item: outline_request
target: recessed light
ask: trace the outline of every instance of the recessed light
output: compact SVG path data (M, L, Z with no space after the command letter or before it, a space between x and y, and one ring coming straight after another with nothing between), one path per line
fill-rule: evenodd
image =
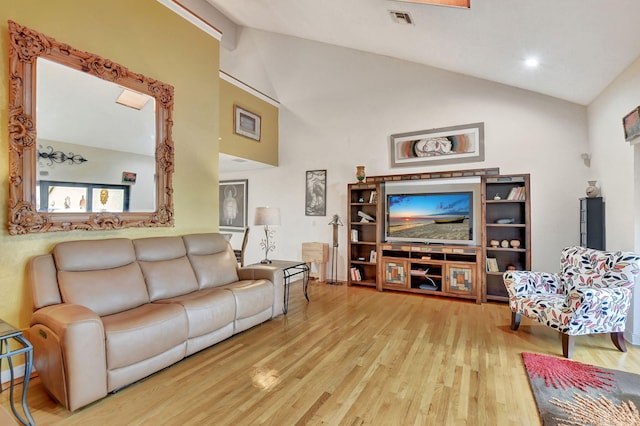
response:
M539 60L536 58L532 57L525 59L525 64L527 67L534 68L539 66Z
M137 92L124 88L119 97L116 99L116 103L132 108L139 110L143 108L146 104L149 101L150 97L141 93Z

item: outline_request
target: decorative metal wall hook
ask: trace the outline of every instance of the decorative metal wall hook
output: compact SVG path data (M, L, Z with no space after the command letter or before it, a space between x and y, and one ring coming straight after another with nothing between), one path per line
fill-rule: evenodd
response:
M48 165L51 166L55 163L64 163L68 161L70 165L71 164L80 164L89 161L81 155L72 153L70 151L68 155L61 151L54 151L53 146L46 146L49 152L41 151L40 149L37 151L38 159L43 159L48 160Z

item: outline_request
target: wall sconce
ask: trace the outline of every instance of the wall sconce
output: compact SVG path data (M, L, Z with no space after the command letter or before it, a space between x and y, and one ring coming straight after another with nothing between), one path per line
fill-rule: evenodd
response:
M71 164L81 164L87 161L89 161L79 154L75 154L71 152L68 155L61 151L54 151L53 146L46 146L49 152L41 151L39 148L37 151L37 155L38 159L43 159L48 160L49 164L47 165L51 166L55 163L64 163L68 161L70 165Z
M281 221L279 208L261 207L257 207L255 215L255 225L263 225L265 232L265 238L261 240L260 246L265 252L265 258L260 262L263 264L269 264L272 262L268 258L268 252L275 250L274 231L268 227L273 226L280 225Z

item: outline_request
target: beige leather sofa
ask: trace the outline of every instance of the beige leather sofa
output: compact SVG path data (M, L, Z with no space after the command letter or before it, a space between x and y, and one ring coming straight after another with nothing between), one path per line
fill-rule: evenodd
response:
M56 245L51 253L33 258L29 264L34 310L31 322L30 337L34 347L34 365L48 392L64 406L73 411L235 334L282 314L283 306L283 278L281 270L238 268L233 249L220 233L179 236L132 239L121 238L64 242Z

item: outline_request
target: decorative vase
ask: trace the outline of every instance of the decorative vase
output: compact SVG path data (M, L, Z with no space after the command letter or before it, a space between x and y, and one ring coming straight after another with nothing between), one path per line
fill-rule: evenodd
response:
M596 185L597 181L595 180L590 180L592 181L588 181L588 185L585 192L586 192L587 197L592 198L596 197L600 194L600 190Z
M357 166L356 175L357 178L359 182L364 182L364 181L366 177L365 170L365 166Z
M510 241L510 245L512 248L516 248L520 247L521 244L520 240L515 239Z

